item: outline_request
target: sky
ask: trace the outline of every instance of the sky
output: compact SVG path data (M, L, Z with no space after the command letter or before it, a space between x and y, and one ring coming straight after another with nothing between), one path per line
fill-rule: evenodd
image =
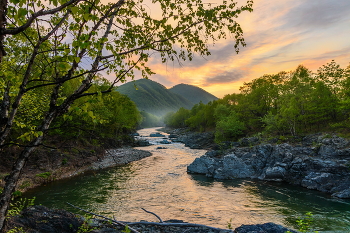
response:
M222 41L210 47L211 56L203 58L198 56L191 62L187 61L180 66L175 62L162 64L157 58L151 58L149 65L156 74L149 78L169 88L180 83L190 84L198 86L220 98L227 94L239 93L239 88L244 83L260 77L265 74L273 74L283 71L291 71L301 64L315 72L321 66L334 60L344 68L348 66L350 61L350 0L255 0L252 13L245 13L240 15L236 21L241 24L244 31L244 36L247 46L241 49L238 55L234 49L234 41L230 39ZM239 1L242 5L246 1ZM218 0L209 0L213 2Z

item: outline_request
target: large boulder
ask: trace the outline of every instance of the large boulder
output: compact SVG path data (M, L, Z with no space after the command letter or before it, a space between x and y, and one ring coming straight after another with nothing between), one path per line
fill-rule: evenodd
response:
M210 177L221 179L248 178L256 178L269 181L284 181L302 186L310 189L314 189L332 194L334 197L345 198L350 198L350 148L350 144L348 140L334 136L330 138L324 138L319 135L312 137L306 137L305 142L302 142L298 145L292 145L287 143L279 144L264 144L246 147L242 147L241 144L227 151L224 155L218 156L218 153L211 151L196 160L188 166L188 172L204 174ZM249 140L243 141L248 144Z

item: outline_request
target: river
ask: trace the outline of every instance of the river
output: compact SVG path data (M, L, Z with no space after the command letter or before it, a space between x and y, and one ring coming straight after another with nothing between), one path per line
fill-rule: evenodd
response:
M139 130L139 134L150 140L154 145L148 147L136 148L152 152L152 156L123 166L78 176L69 179L61 180L33 189L26 193L27 198L36 197L36 204L41 204L49 207L63 208L74 212L78 211L65 204L68 202L93 212L109 216L115 216L117 220L128 221L137 221L141 220L158 221L155 217L141 210L142 207L159 215L163 220L176 219L223 228L227 228L228 221L234 228L244 224L254 224L272 222L291 228L297 229L296 220L307 212L313 212L315 223L312 228L321 232L350 232L350 200L335 199L319 192L281 183L262 182L244 179L230 180L216 180L200 175L186 174L186 168L195 158L204 154L206 150L196 150L190 149L179 143L159 145L160 138L145 137L156 131L156 128ZM161 146L167 149L156 149Z

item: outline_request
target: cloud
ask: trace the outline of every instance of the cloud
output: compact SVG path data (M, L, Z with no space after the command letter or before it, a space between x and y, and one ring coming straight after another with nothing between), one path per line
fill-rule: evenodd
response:
M215 84L220 84L231 83L237 81L238 81L243 78L247 75L247 72L243 70L232 70L230 71L224 71L212 77L207 77L204 79L204 83L203 86L207 86ZM213 73L214 75L214 72Z
M287 14L283 16L285 23L282 27L287 27L289 28L294 27L306 29L316 30L316 29L329 27L341 21L348 21L350 18L350 0L338 0L334 1L326 0L318 0L308 1L300 0L298 5L292 8Z
M208 57L201 57L196 54L192 61L182 61L181 66L176 60L162 64L159 55L153 55L148 64L157 74L150 78L170 88L179 83L186 83L199 86L220 97L225 94L236 92L244 82L248 82L265 74L277 73L283 70L287 71L295 69L300 63L311 69L315 70L333 59L343 67L348 66L350 59L350 48L348 40L350 36L350 0L255 0L254 5L254 12L240 15L236 20L241 24L244 31L244 36L247 46L241 49L238 55L234 49L234 39L220 40L214 46L208 45L212 55Z

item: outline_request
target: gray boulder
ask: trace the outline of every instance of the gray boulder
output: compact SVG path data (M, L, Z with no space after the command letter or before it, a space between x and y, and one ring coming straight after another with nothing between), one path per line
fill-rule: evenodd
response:
M219 179L250 178L256 178L269 181L285 181L294 184L300 185L309 189L313 189L332 194L334 197L343 198L350 198L350 148L350 144L348 140L334 136L330 138L323 138L320 135L312 137L306 137L306 142L298 145L291 145L286 143L280 144L264 144L246 147L234 147L221 156L211 150L188 166L188 172L193 173L198 173Z
M166 136L160 133L156 132L157 133L152 133L151 132L150 137L164 137Z

